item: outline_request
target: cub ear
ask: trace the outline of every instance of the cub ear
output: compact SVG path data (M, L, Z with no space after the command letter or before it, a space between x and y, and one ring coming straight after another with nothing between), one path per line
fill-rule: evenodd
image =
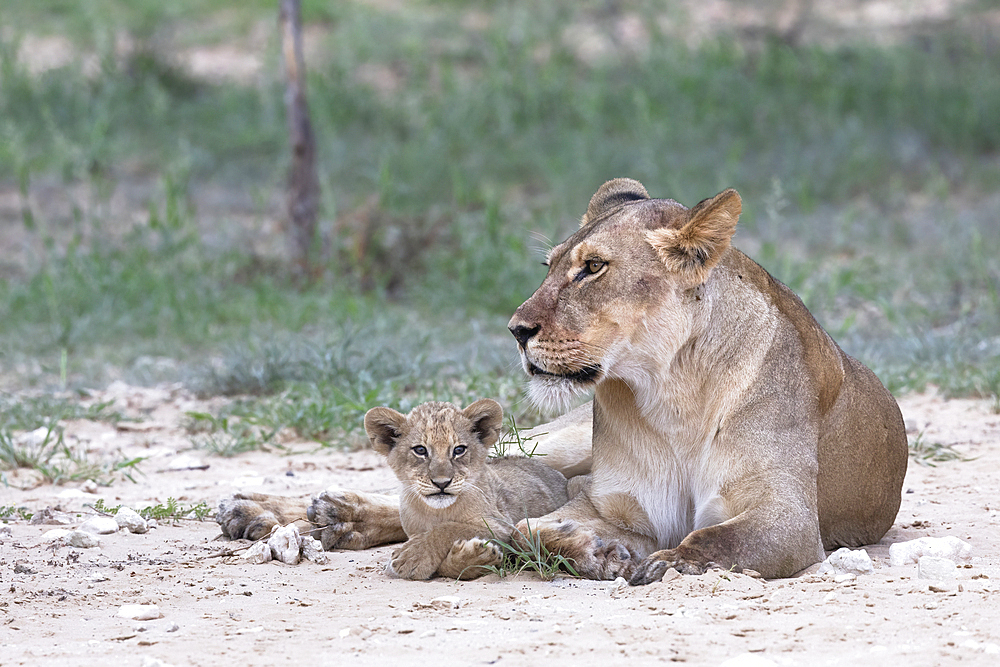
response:
M730 188L712 198L704 200L690 210L688 221L680 228L661 228L647 232L647 239L669 270L690 276L695 284L703 283L729 247L742 207L741 198L737 191Z
M473 431L481 442L487 447L493 446L498 440L502 424L503 414L502 407L493 399L480 399L469 406L462 412L472 423Z
M364 426L372 447L383 456L387 456L405 431L406 423L406 416L387 407L376 407L367 412L364 419Z
M604 214L621 205L634 201L649 199L648 193L643 185L636 180L625 178L618 178L605 182L592 197L589 203L587 211L581 220L581 228L599 218Z

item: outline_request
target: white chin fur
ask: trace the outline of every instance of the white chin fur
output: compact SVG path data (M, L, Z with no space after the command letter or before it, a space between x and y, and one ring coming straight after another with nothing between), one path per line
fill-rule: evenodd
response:
M571 407L574 399L586 393L587 388L568 379L543 375L535 375L530 379L527 392L529 400L542 411L564 413Z
M453 495L433 495L429 496L423 496L424 502L431 507L437 509L443 509L449 507L457 500L457 496Z

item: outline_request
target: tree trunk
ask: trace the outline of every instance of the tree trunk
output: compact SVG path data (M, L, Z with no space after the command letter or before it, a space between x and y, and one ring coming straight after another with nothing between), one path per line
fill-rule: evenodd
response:
M287 192L287 232L290 253L298 276L308 279L313 277L317 269L316 256L318 252L316 235L320 189L316 168L316 148L306 100L306 82L302 43L300 0L280 0L280 23L282 35L282 47L286 76L285 103L292 155Z

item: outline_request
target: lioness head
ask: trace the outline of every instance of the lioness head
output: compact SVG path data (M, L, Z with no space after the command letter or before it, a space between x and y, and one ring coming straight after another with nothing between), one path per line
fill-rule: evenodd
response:
M435 510L450 507L467 487L474 486L486 463L490 447L498 440L502 422L502 408L495 400L481 399L462 410L450 403L436 402L421 404L405 415L386 407L373 408L365 416L364 425L373 448L386 457L390 467L403 484L403 502L419 500Z
M689 209L670 199L651 199L641 183L630 179L615 179L604 184L592 198L579 230L547 255L548 274L539 289L514 313L508 327L517 340L524 368L530 377L529 394L536 404L561 407L574 395L607 378L633 379L647 368L663 367L690 335L702 295L702 287L729 247L742 206L737 191L729 189ZM643 357L657 358L659 363L644 363Z

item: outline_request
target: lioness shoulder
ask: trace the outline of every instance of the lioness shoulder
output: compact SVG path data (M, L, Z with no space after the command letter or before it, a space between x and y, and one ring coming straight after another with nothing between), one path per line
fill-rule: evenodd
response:
M508 542L517 521L550 513L567 501L565 476L538 461L522 457L490 458L489 453L500 434L503 412L498 402L485 398L463 409L449 403L433 402L419 405L406 415L386 407L373 408L365 415L365 428L373 448L386 457L387 463L401 483L399 516L408 541L393 553L388 569L396 575L411 579L426 579L436 574L454 578L470 578L484 574L487 566L499 564L501 553L494 541Z

